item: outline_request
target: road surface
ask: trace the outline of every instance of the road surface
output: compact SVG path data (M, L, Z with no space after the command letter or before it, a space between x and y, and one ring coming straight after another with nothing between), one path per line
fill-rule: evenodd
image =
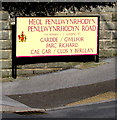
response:
M19 117L22 120L37 120L44 118L113 118L114 120L115 116L115 109L117 109L117 104L116 106L115 101L109 101L111 102L107 102L87 105L79 106L71 107L58 110L55 110L47 111L46 114L41 114L43 115L37 114L32 113L34 114L29 113L31 114L24 114L18 115L20 114L7 113L3 113L3 120L14 120L13 118L17 119L18 120Z

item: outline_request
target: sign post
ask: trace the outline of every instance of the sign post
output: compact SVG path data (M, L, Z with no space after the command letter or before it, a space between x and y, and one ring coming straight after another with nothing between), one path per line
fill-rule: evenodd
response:
M15 80L16 79L17 73L17 65L16 52L16 26L14 24L12 27L12 31L15 31L13 32L12 33L12 76Z

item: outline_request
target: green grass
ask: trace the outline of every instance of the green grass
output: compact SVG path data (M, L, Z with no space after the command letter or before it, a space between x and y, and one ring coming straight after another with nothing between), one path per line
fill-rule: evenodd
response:
M105 62L101 62L97 63L93 62L88 62L84 63L82 62L77 66L75 66L75 68L80 69L87 69L92 68L105 64Z
M1 77L0 82L13 82L13 78L2 78Z

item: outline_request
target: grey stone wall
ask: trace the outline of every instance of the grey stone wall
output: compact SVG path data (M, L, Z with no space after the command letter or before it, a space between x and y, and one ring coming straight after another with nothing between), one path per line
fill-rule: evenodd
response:
M102 8L101 6L96 8L92 8L92 11L83 9L83 8L75 13L73 13L69 11L64 12L60 12L56 13L56 16L93 16L91 15L95 16L96 15L100 16L100 22L99 41L99 45L100 57L109 57L117 55L116 52L117 46L117 33L116 35L117 29L117 8L116 10L117 3L115 7L111 7L107 6ZM11 77L12 75L12 34L11 23L8 12L4 11L0 11L0 69L1 67L0 71L2 78L7 77ZM68 68L76 64L77 63L73 63L58 62L54 63L40 63L36 64L20 65L17 68L17 75L19 76L23 75L28 76L34 74L38 74L50 72Z
M12 35L12 31L10 27L9 16L8 12L2 11L0 11L0 66L1 70L0 68L1 77L7 77L11 76L12 60L12 37L11 39Z

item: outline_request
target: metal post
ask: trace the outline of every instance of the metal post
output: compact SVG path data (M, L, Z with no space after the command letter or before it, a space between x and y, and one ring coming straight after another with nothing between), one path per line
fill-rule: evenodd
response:
M15 80L17 76L17 68L16 64L13 63L12 66L12 76Z
M94 57L94 61L97 62L99 62L99 55L95 55Z
M16 59L17 61L16 56L16 26L14 24L12 27L12 76L15 80L17 76L17 62Z

